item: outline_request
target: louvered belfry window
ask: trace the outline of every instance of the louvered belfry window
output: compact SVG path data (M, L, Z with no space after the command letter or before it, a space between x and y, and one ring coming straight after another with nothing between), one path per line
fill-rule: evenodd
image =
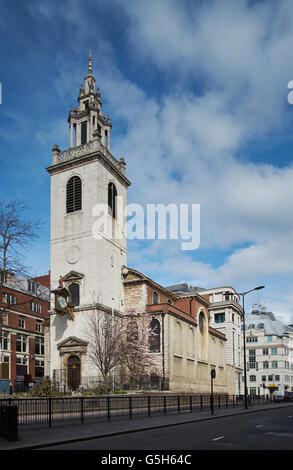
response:
M110 182L108 186L108 206L109 214L114 218L118 217L117 216L116 205L117 191L115 186L114 183Z
M83 121L82 123L81 121L81 145L85 144L87 141L87 121Z
M75 283L73 283L68 286L71 296L71 301L74 306L78 306L80 302L80 288L79 284Z
M69 180L67 184L66 205L67 214L76 211L81 210L82 206L82 184L81 180L78 176L74 176L69 179Z

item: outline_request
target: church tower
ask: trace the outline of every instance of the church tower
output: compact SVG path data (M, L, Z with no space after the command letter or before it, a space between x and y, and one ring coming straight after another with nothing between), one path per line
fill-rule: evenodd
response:
M107 314L121 314L123 310L124 295L122 277L122 268L127 265L127 243L124 231L125 219L118 207L126 208L126 193L130 183L125 174L125 158L116 159L110 152L110 134L112 126L110 118L102 112L102 104L99 88L96 89L95 79L92 73L92 59L90 50L88 73L80 87L77 107L71 109L68 117L70 140L69 148L62 151L55 144L52 150L52 163L47 169L51 177L51 231L50 238L51 290L55 291L52 295L50 326L50 338L48 345L49 364L46 372L52 376L53 370L67 378L73 363L79 370L79 381L94 374L87 353L85 334L88 315L97 308ZM70 293L69 301L73 307L72 315L56 311L56 289ZM110 230L98 231L95 228L102 219ZM101 218L101 207L106 208ZM64 303L64 295L59 297Z

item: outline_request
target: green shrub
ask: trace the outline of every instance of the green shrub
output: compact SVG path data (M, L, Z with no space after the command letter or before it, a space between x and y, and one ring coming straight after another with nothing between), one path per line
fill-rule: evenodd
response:
M83 392L83 396L94 396L106 394L108 393L107 388L108 387L104 384L99 384L95 389L91 390L84 390Z
M36 383L29 391L29 396L34 397L59 397L61 394L55 387L54 385L48 377L43 378L43 379L41 383Z
M100 384L94 391L96 395L101 395L106 394L108 393L107 388L108 387L104 384Z
M26 398L27 396L27 394L21 394L13 393L11 396L11 398L16 399Z
M94 391L84 391L83 396L94 396L95 395Z

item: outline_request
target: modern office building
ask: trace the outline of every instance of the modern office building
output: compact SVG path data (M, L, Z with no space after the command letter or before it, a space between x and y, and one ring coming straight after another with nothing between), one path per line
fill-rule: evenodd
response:
M293 329L292 325L288 325L277 319L272 312L266 312L261 308L254 306L250 314L247 314L245 318L246 356L247 386L249 394L271 394L276 391L293 391ZM242 394L244 388L242 383Z

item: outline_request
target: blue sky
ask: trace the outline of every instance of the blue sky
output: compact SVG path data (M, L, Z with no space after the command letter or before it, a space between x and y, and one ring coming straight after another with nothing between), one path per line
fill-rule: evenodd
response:
M111 151L118 158L126 158L128 177L132 182L127 201L139 203L192 203L201 205L201 245L197 251L181 251L181 241L165 240L128 241L128 264L144 272L164 285L185 281L205 288L231 284L241 292L262 284L267 288L250 296L246 303L260 302L289 322L293 322L292 252L293 242L292 222L293 180L292 154L293 134L293 107L287 102L288 82L293 79L293 2L228 0L199 2L183 0L91 1L20 0L13 2L0 0L0 79L2 86L2 102L0 109L1 194L21 197L30 208L25 215L31 219L41 218L44 223L38 240L26 255L39 274L49 271L49 201L50 179L45 169L51 162L51 147L56 143L64 150L69 144L67 117L71 106L75 106L80 85L87 71L88 50L92 49L94 74L102 95L103 110L112 119Z

